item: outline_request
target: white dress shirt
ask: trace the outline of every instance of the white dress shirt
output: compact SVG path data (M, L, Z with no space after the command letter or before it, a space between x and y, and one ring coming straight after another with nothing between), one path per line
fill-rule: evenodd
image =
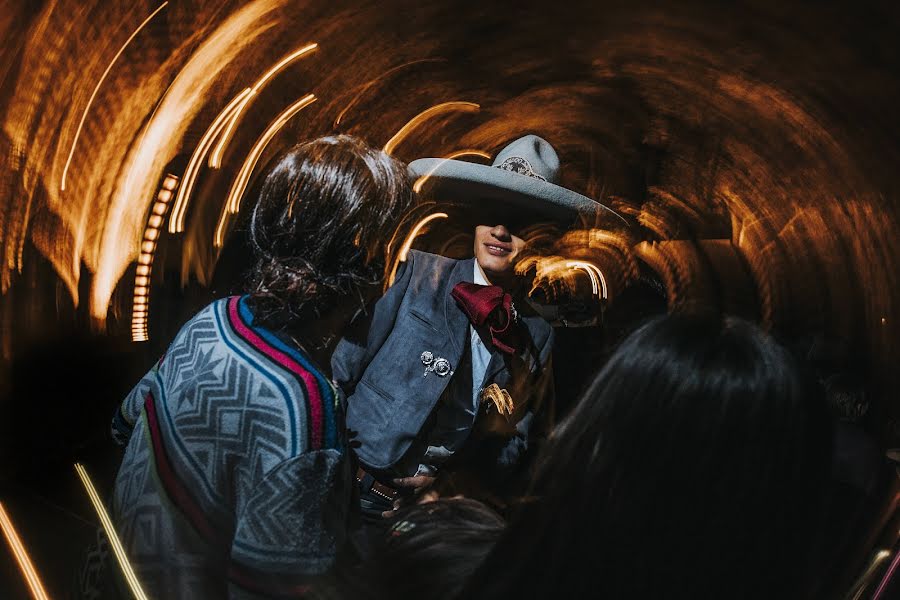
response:
M484 376L491 358L491 353L486 347L476 330L471 325L469 326L471 349L473 398L473 415L477 411L479 404L482 384ZM474 263L474 283L482 285L490 285L482 269L476 260Z
M451 401L440 405L436 417L436 425L429 438L429 442L424 456L415 475L434 475L438 467L460 448L467 438L470 430L474 423L479 406L482 384L492 355L473 327L469 325L472 372L472 400L468 406L461 406ZM475 284L490 285L482 269L475 260L473 277Z

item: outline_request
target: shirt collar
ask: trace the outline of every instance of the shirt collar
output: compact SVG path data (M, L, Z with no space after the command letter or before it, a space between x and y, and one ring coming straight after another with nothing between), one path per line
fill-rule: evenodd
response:
M474 274L473 283L481 285L490 285L483 270L476 259L473 263L474 263Z

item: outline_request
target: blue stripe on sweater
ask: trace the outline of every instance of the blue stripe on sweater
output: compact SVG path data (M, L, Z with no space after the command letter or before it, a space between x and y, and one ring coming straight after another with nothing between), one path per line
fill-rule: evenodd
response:
M289 415L291 450L291 456L296 456L298 452L297 419L290 393L285 384L269 370L264 367L236 345L225 330L216 306L213 310L222 341L239 356L245 360L259 373L270 380L282 393ZM216 305L223 306L227 312L227 299L218 301ZM234 336L239 338L238 332L233 332Z
M241 297L239 304L240 313L246 325L250 327L268 343L280 351L291 357L307 371L311 373L316 379L324 405L324 448L337 448L337 435L334 412L335 408L334 390L322 372L314 366L309 358L298 349L287 344L276 335L267 329L253 324L253 314L247 303L248 295Z

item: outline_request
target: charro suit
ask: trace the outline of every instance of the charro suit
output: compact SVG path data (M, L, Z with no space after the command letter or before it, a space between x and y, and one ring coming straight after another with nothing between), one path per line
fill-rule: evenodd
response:
M473 281L474 259L458 260L412 250L396 281L376 304L365 329L340 341L332 358L333 377L348 397L346 424L359 444L356 452L363 465L375 470L406 475L417 461L416 453L422 450L440 400L448 405L472 403L471 366L469 359L469 320L449 293L458 282ZM526 342L520 354L510 356L493 349L481 385L481 389L493 383L508 390L517 408L510 418L488 418L483 410L473 414L470 430L479 421L483 435L475 436L486 450L480 457L502 467L515 466L526 446L536 412L547 399L549 375L549 359L554 335L551 326L539 316L522 314L518 322ZM442 377L433 371L427 374L420 355L426 351L449 362L453 373ZM476 443L474 439L466 441L466 447Z

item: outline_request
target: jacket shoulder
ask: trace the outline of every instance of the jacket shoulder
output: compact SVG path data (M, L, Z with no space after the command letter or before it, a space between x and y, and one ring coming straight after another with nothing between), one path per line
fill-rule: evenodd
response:
M436 269L441 270L449 270L461 261L435 254L417 250L410 250L407 259L413 267L414 272L433 271Z

